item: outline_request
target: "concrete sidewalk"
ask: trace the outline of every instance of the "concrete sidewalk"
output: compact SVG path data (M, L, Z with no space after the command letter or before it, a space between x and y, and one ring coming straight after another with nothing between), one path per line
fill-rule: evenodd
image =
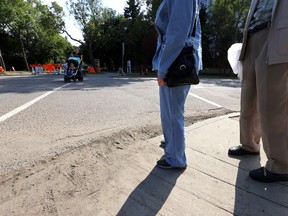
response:
M182 172L173 170L163 170L155 167L156 162L163 154L163 150L158 147L162 138L161 136L148 140L140 145L137 152L133 156L135 163L131 163L128 167L124 166L122 171L117 177L106 184L101 190L109 190L112 195L114 190L117 199L103 195L103 197L106 201L111 200L111 205L107 206L102 206L101 211L96 215L124 215L131 216L135 215L192 216L199 215L208 216L241 215L262 216L266 215L281 216L288 216L288 184L283 182L279 183L265 184L256 182L250 179L248 175L249 171L264 165L266 160L265 155L262 148L261 156L247 156L237 159L228 157L227 152L230 147L239 144L239 117L237 113L233 115L227 115L199 122L186 128L187 152L188 166L186 170ZM130 177L126 177L128 172Z

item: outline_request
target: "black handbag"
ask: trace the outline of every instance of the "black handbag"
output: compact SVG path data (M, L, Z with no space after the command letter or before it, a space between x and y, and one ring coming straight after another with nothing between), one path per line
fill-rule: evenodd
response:
M184 47L176 59L169 68L166 76L164 80L166 81L168 87L174 87L186 85L194 85L199 84L200 81L197 73L196 62L195 50L193 46L189 47ZM193 37L195 37L196 31L196 19L194 19L193 29L191 34L189 34Z
M186 85L195 85L200 83L199 78L198 76L195 61L196 63L195 56L195 51L193 47L194 46L190 47L184 48L183 49L179 55L169 68L166 76L165 79L166 82L168 87L174 87Z

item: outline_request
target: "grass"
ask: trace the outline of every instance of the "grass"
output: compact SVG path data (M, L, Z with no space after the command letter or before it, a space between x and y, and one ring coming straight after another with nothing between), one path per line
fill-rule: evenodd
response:
M4 71L6 72L2 74L9 75L29 75L32 73L28 71Z

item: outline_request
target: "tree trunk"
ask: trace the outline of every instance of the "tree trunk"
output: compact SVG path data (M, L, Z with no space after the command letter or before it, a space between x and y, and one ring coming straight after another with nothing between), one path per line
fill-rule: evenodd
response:
M2 55L1 48L0 51L0 62L3 67L4 70L7 71L6 68L4 60Z
M92 43L90 40L88 43L88 48L89 58L92 65L95 71L96 71L96 66L94 61L93 50Z
M21 33L20 35L20 39L22 51L23 56L26 66L27 71L31 70L30 69L27 59L27 57L25 51L24 44L21 37Z

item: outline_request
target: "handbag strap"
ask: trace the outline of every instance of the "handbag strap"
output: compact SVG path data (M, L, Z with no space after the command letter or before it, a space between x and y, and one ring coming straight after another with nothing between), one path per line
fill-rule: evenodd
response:
M186 54L193 53L194 51L194 42L191 47L184 47L181 52L180 55L184 55ZM194 37L196 36L196 16L194 19L193 29L192 32L190 32L189 36Z
M194 47L194 43L192 46L188 47L184 47L180 53L179 56L180 56L193 53L195 51ZM196 16L194 19L193 29L192 32L190 32L189 36L194 37L196 36Z
M193 28L191 36L194 37L196 36L196 18L195 16L194 21Z

